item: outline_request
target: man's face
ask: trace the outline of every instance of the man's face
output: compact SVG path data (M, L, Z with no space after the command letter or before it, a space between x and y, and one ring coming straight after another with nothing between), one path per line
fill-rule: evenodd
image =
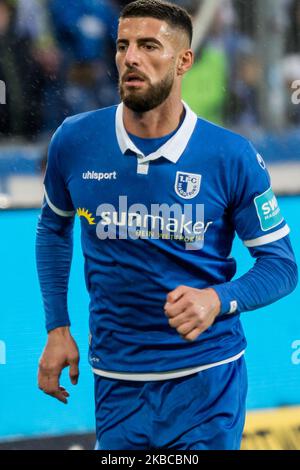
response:
M178 57L180 40L176 35L176 33L166 22L151 18L126 18L120 20L117 44L116 62L119 73L119 90L121 98L127 107L137 112L145 112L157 107L167 99L173 87L176 74L176 62ZM178 32L179 35L184 33Z

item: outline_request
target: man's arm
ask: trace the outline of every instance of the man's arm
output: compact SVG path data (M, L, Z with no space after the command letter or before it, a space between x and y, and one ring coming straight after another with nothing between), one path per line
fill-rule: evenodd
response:
M45 318L46 328L48 332L58 327L65 326L70 326L67 303L67 297L69 277L72 258L73 246L73 227L74 219L71 217L64 217L54 213L45 200L42 208L42 212L38 222L36 238L36 257L37 269L43 301L45 313Z
M291 293L296 287L298 280L298 271L293 251L288 237L276 242L250 250L251 255L257 259L253 268L237 280L218 285L204 290L196 289L185 286L181 286L169 293L165 307L165 312L169 320L170 326L177 329L178 333L186 340L192 341L212 325L218 316L234 314L237 310L241 312L254 310L270 304Z
M201 290L180 287L169 294L165 308L171 326L177 328L178 332L187 340L194 340L204 331L213 324L217 316L237 313L256 309L272 303L290 293L296 287L298 275L296 262L288 235L289 229L282 215L276 198L272 190L270 176L262 158L248 141L242 140L238 150L232 155L228 154L224 161L224 180L222 188L227 196L227 206L228 221L234 228L240 238L256 260L254 267L247 273L237 280L214 286L209 289Z
M69 373L72 384L77 384L79 373L78 367L79 359L79 354L77 346L69 331L70 322L68 313L67 302L68 285L72 256L73 242L72 232L73 228L73 218L60 216L54 213L45 201L38 224L36 240L36 256L37 268L46 318L46 328L48 332L48 339L39 363L38 384L40 389L62 402L67 404L68 393L59 383L59 378L64 367L70 366Z
M267 245L249 249L251 256L257 259L253 268L239 279L213 287L221 300L221 308L220 315L225 315L233 313L237 310L241 312L251 311L265 306L277 301L290 293L296 288L298 280L298 270L293 250L291 245L289 236Z
M77 346L69 331L69 327L60 327L52 330L48 333L48 340L39 362L38 381L39 388L45 393L53 397L66 404L69 394L66 389L59 384L59 378L63 369L69 365L69 374L71 382L74 386L77 384L79 376L79 370L78 366L79 360L79 354Z
M39 363L39 387L46 393L67 404L68 392L58 384L62 369L70 365L70 378L73 385L77 383L79 373L78 369L79 355L77 346L69 331L70 322L68 313L67 300L68 285L73 249L73 238L74 210L69 192L66 186L63 171L60 163L64 155L61 154L60 145L62 131L60 127L52 139L49 149L48 163L45 178L45 197L40 218L38 222L36 241L36 258L38 275L43 299L48 340Z

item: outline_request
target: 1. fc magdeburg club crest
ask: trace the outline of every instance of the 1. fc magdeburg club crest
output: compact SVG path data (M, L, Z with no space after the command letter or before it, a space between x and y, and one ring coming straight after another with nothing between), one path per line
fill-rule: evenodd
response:
M176 172L175 190L178 196L185 199L191 199L197 196L200 190L201 180L202 176L198 174L187 173L183 172Z

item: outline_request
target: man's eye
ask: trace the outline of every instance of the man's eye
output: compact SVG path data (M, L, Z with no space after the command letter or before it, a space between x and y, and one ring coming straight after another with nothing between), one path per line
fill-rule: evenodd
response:
M117 47L117 50L120 52L124 52L126 50L126 46L124 45L119 44Z
M152 50L156 49L156 46L152 44L145 44L144 46L147 50L151 51L149 50Z

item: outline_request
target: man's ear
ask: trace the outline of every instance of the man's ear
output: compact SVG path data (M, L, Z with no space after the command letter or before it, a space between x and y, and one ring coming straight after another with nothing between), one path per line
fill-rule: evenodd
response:
M180 55L178 63L177 70L178 75L183 75L189 71L192 67L194 62L194 55L193 50L190 49L186 50Z

